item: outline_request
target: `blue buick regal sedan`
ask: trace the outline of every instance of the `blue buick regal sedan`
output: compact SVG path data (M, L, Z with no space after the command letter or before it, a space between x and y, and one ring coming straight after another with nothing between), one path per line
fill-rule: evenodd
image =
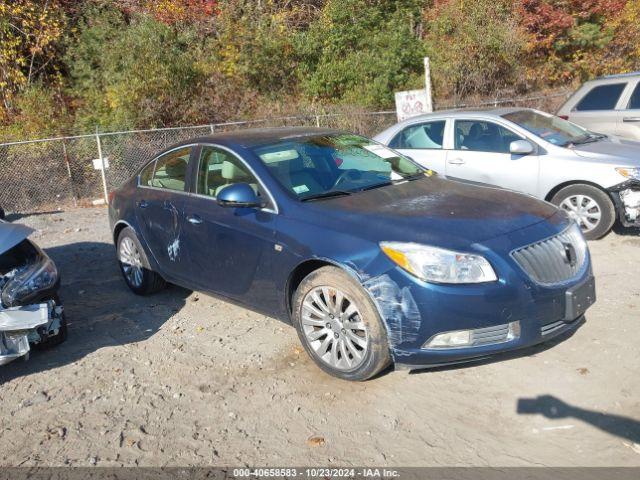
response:
M170 282L214 295L291 323L310 357L327 373L349 380L365 380L393 364L412 369L463 362L537 344L578 327L596 296L589 251L578 226L553 205L514 192L444 180L398 153L365 137L339 131L305 128L246 130L198 138L173 146L146 163L135 176L110 196L109 215L120 268L127 285L136 294L150 294Z

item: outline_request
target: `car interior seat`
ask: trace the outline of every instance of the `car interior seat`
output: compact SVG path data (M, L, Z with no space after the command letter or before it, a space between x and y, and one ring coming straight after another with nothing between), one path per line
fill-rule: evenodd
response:
M248 183L253 188L258 196L258 188L257 183L251 182L252 178L247 172L233 163L227 160L222 161L221 176L225 183L219 185L215 188L214 195L217 196L222 189L232 184L239 183Z
M299 194L323 192L325 188L317 177L318 173L315 169L306 167L303 159L298 153L298 156L285 161L270 164L268 166L273 173L278 178L289 188Z
M419 149L430 149L441 148L442 144L439 144L430 137L425 130L424 126L418 126L408 133L405 139L406 148Z
M465 135L462 144L463 148L465 149L477 151L485 151L487 152L494 151L495 147L494 143L497 139L497 128L493 127L494 132L489 128L493 125L489 125L486 131L482 127L481 123L474 123L469 130L469 134Z
M168 161L164 167L166 178L161 177L154 179L154 183L158 183L160 187L179 191L183 191L185 186L187 166L187 161L182 158L176 158Z

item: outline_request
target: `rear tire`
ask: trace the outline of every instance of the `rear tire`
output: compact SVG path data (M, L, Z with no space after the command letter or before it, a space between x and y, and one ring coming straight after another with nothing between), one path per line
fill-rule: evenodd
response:
M128 227L120 232L117 242L117 249L118 261L122 275L127 285L134 294L141 295L148 295L156 292L164 288L166 284L165 280L158 274L150 269L150 265L144 250L132 228Z
M369 379L391 364L391 357L385 327L373 302L360 284L344 271L336 267L326 266L314 271L302 280L294 295L293 304L293 322L303 345L308 354L321 369L333 376L350 381L361 381Z
M582 184L575 184L563 188L552 197L551 202L568 213L571 217L575 219L581 228L584 236L588 240L595 240L604 237L611 229L615 221L615 208L612 201L607 194L598 188L590 185Z

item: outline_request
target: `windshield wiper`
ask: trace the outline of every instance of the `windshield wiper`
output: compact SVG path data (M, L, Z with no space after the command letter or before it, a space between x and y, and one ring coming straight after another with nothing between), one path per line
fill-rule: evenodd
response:
M397 183L405 181L410 181L425 177L425 172L420 172L418 173L414 174L398 179L392 182Z
M607 138L607 136L602 134L595 134L592 133L579 137L575 140L566 142L561 146L569 147L568 146L582 145L583 144L592 143L602 139Z
M365 191L374 189L390 185L394 182L389 181L385 181L380 183L374 184L358 189L358 191Z
M351 195L353 192L342 190L332 190L324 192L307 196L300 199L301 202L311 201L313 200L326 198Z

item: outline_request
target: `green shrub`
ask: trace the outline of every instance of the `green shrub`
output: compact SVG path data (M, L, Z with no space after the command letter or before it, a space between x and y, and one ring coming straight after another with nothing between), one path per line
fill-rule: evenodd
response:
M401 0L394 2L378 0L328 0L319 17L308 30L297 35L296 48L300 61L298 76L303 93L312 99L353 103L368 107L387 107L393 104L394 91L406 88L419 88L422 84L422 60L425 51L421 41L415 30L420 17L420 1L410 0Z

